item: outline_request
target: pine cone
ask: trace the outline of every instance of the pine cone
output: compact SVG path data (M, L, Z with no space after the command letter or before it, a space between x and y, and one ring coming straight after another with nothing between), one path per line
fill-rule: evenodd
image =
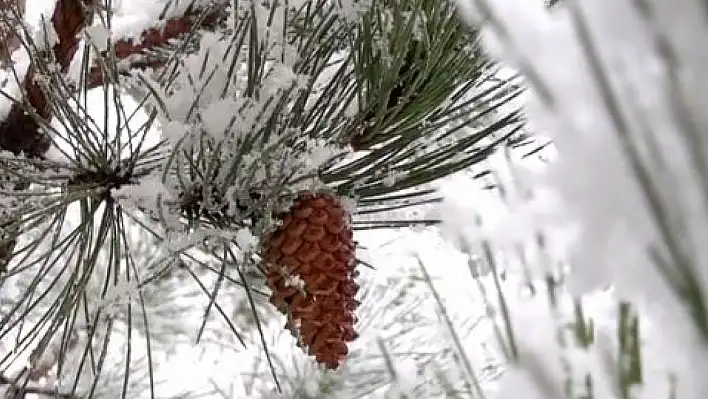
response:
M350 216L339 199L329 194L313 194L306 193L299 196L290 211L282 216L282 225L264 239L263 255L267 273L267 283L272 291L271 302L282 313L289 317L285 327L299 340L299 344L319 363L336 370L348 353L347 342L351 342L358 336L353 327L356 320L353 312L360 303L354 299L359 287L354 279L357 275L355 269L355 248Z

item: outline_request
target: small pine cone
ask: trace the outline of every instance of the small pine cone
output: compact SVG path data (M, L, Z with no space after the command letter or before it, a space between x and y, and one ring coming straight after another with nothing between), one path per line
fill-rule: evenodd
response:
M282 313L289 317L285 327L299 340L299 344L319 363L336 370L348 353L347 342L351 342L358 336L353 327L356 319L353 313L359 304L354 298L359 288L354 279L357 275L355 268L355 248L350 216L339 199L329 194L316 194L304 193L297 198L294 205L282 218L282 225L264 239L263 253L267 274L267 283L272 291L271 302Z

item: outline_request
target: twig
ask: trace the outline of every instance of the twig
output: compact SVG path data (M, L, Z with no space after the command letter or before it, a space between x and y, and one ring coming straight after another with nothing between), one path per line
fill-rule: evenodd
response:
M37 71L34 65L31 65L24 80L25 104L17 102L13 104L7 117L0 125L0 149L7 150L17 154L23 153L32 157L42 157L50 147L50 140L41 133L38 122L24 110L28 106L33 108L40 117L47 120L51 119L51 109L46 96L35 81ZM204 10L192 7L181 17L167 20L162 29L149 29L142 34L140 42L134 43L130 40L119 40L115 45L116 59L122 59L141 54L148 50L163 46L171 40L191 31L198 22L200 28L213 27L223 19L225 7L217 7L202 18L199 18ZM66 72L76 51L79 40L79 34L86 24L87 11L91 6L92 0L58 0L51 20L58 37L58 42L54 47L54 55L61 68L62 72ZM94 64L89 71L89 87L94 87L103 83L103 75L100 68ZM131 67L143 68L158 66L160 61L136 61Z
M51 103L36 81L37 67L31 64L21 86L24 92L24 102L14 102L7 116L0 124L0 150L6 150L18 155L22 153L31 158L43 158L51 145L51 139L41 132L40 123L51 120ZM225 6L219 6L209 11L206 15L202 15L205 9L189 8L182 17L167 20L162 29L149 29L143 33L139 42L135 43L130 40L119 40L115 45L116 58L121 59L141 54L148 50L164 45L171 40L192 30L198 23L200 28L213 27L223 20ZM79 41L79 34L87 23L87 16L94 0L57 0L51 20L59 42L53 47L54 55L63 73L67 71L76 51ZM14 239L0 241L0 275L6 269L12 258L15 245ZM103 83L103 73L100 67L94 65L89 71L89 87L94 87ZM7 230L5 234L14 237L19 227L15 220L0 221L0 231ZM160 60L135 61L130 67L143 68L161 66ZM0 10L5 4L5 0L0 0ZM0 46L4 42L0 35ZM34 112L26 112L31 108Z
M40 117L48 120L51 116L51 109L46 96L42 91L35 79L36 69L35 65L30 65L22 86L25 93L25 104L14 102L7 117L0 125L0 148L17 154L24 153L31 157L41 157L50 148L50 141L40 131L38 122L29 113L25 112L26 106L33 108ZM53 49L55 57L64 72L67 69L76 49L78 32L83 28L86 22L83 5L90 0L58 0L52 18L52 22L58 37L58 42Z
M163 46L171 41L192 31L198 22L201 30L215 27L222 21L225 14L223 7L218 7L202 15L205 10L199 9L192 9L187 11L184 16L168 20L161 29L153 28L149 29L144 32L137 43L131 39L120 39L114 45L116 59L122 60L138 55L143 55L146 58L131 62L129 69L145 69L163 66L164 61L151 59L144 52ZM99 65L93 65L89 71L88 86L95 87L103 84L103 73Z

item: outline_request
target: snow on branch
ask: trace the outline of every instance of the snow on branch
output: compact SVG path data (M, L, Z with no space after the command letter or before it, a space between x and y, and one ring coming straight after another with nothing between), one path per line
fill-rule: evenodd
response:
M46 97L35 80L36 69L34 65L30 65L22 85L27 105L17 102L13 103L8 114L0 126L0 148L10 151L16 154L23 152L30 156L41 156L49 147L49 140L39 132L39 126L36 120L26 112L25 106L30 105L41 118L49 119L51 111ZM56 4L54 12L51 20L53 27L57 34L58 43L54 46L54 56L63 70L67 67L76 47L76 35L85 25L84 2L88 3L88 0L59 0Z
M32 157L41 157L50 148L50 140L40 132L39 122L26 110L31 109L41 118L47 120L51 119L51 108L47 97L37 82L38 72L35 64L30 64L21 86L24 93L25 104L15 101L0 126L0 148L17 154L24 153ZM141 33L137 39L126 37L115 42L116 59L123 60L164 45L171 40L189 32L197 25L201 28L214 26L220 21L224 10L223 6L210 6L205 2L194 1L185 7L173 7L168 11L156 16L156 20L149 22L162 26L141 28ZM61 71L66 73L76 52L82 31L87 25L92 5L90 0L57 0L51 19L51 26L56 34L56 43L53 48L54 57ZM103 83L103 73L99 67L95 65L90 68L88 75L88 87L94 87ZM159 61L139 58L129 64L129 68L144 68L157 66ZM181 16L175 13L182 10Z
M197 23L201 29L211 28L217 25L224 17L223 7L213 7L209 9L195 8L188 8L182 16L157 21L165 24L159 28L155 27L142 30L138 38L126 37L117 40L114 45L116 59L125 60L137 55L145 55L145 57L133 58L129 63L129 69L141 69L162 66L163 60L149 59L144 52L163 46L176 38L188 34ZM88 83L89 87L94 87L103 83L103 73L99 65L93 65L89 73Z

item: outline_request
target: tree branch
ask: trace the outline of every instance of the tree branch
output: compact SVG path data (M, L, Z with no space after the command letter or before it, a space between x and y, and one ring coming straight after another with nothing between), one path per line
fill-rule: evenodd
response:
M35 81L36 68L31 64L22 85L25 94L24 104L17 102L12 104L9 114L0 125L0 148L18 154L23 153L31 157L42 157L50 147L50 140L41 133L38 122L24 110L28 107L32 107L40 117L48 121L52 117L47 98ZM137 43L127 39L117 41L115 45L116 58L122 59L141 54L148 50L164 45L170 40L189 32L199 23L199 28L215 27L223 18L224 7L218 7L204 14L205 9L189 8L182 17L167 20L161 29L151 28L144 32ZM52 18L52 22L58 37L58 41L53 50L62 72L66 72L76 51L79 40L79 34L87 23L87 16L93 0L58 0ZM89 70L89 87L94 87L103 83L103 74L100 68L95 65ZM135 61L130 68L143 68L161 66L161 61L147 59Z
M37 83L36 78L37 71L34 65L30 65L21 86L23 94L23 102L13 102L9 112L4 120L0 121L0 150L6 150L18 155L22 153L31 158L42 158L52 144L50 138L43 134L40 128L43 118L47 123L51 118L51 108L47 97ZM181 17L166 20L162 29L151 28L145 31L137 42L128 39L118 40L114 46L117 59L126 59L166 44L170 40L189 32L195 27L204 28L214 27L224 19L225 5L208 9L190 6ZM58 43L53 47L54 54L62 72L66 72L75 54L79 41L79 35L87 23L87 17L95 0L57 0L51 20L58 37ZM19 229L18 220L11 218L7 220L0 220L0 275L4 273L12 259ZM88 72L88 86L93 87L102 85L104 78L102 69L94 64ZM144 59L133 61L129 68L160 67L164 61L149 59L146 54ZM4 44L9 49L11 39L20 39L16 34L0 36L0 52ZM0 0L0 11L10 8L12 0ZM38 116L39 120L25 111L32 108ZM27 188L23 186L15 189Z
M24 92L24 104L17 102L13 103L7 117L0 125L0 148L18 154L23 152L30 157L41 157L50 147L50 140L41 134L38 122L25 111L25 107L33 107L38 115L44 119L49 120L51 116L51 110L44 94L35 79L36 70L34 65L30 65L22 85ZM67 69L76 49L78 32L83 28L86 22L84 7L91 0L58 0L52 18L52 22L58 36L59 42L53 47L54 54L63 72Z
M143 55L143 58L132 62L128 68L133 69L143 69L163 66L163 61L149 58L144 51L158 48L166 44L171 40L189 33L198 24L200 29L208 29L216 27L224 18L224 7L218 7L212 10L196 9L189 9L183 17L167 20L161 29L153 28L146 30L141 36L139 42L127 39L118 40L114 45L115 54L117 59L126 59L132 56ZM93 65L89 72L88 87L100 86L103 82L102 69L97 65Z

